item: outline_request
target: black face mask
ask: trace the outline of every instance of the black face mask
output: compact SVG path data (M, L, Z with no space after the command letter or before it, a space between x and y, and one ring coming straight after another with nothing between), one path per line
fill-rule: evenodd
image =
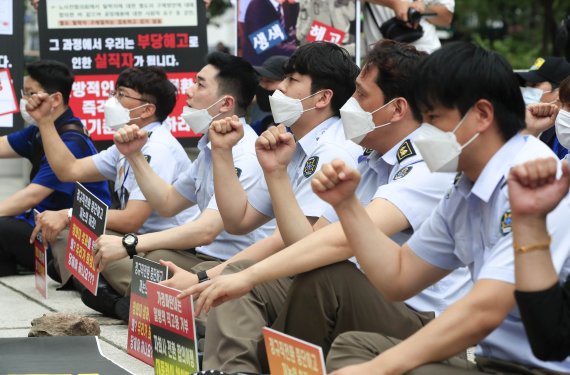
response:
M259 85L256 90L256 98L257 104L260 109L265 112L271 112L270 102L269 101L269 96L270 96L274 93L274 89L273 91L267 90L263 88Z

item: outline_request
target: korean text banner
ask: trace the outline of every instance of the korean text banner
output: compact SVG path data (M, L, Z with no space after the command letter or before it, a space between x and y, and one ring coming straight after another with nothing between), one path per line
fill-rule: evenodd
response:
M243 57L254 65L261 65L268 57L276 55L290 56L298 46L317 41L323 41L338 44L344 48L353 56L359 56L359 27L357 22L359 11L359 0L308 0L286 1L254 0L238 0L238 55Z
M204 64L207 51L205 7L202 0L46 0L40 3L39 15L40 35L40 51L42 59L53 59L66 63L74 72L76 76L70 103L74 113L83 120L94 140L112 140L112 131L104 126L103 104L108 98L109 92L115 90L115 80L120 72L131 67L158 66L164 68L179 91L178 103L166 122L176 137L191 137L196 136L179 116L184 104L184 93L193 82L196 74Z
M20 91L22 87L24 66L23 40L24 28L24 7L21 1L11 0L0 0L0 70L7 69L3 75L4 78L10 77L12 81L11 83L6 82L0 83L0 90L5 94L0 96L0 101L12 96L15 91L18 100ZM0 115L0 135L5 135L22 128L23 123L17 107L14 112L12 107L9 111L4 110L0 110L3 115ZM0 107L4 107L2 102Z

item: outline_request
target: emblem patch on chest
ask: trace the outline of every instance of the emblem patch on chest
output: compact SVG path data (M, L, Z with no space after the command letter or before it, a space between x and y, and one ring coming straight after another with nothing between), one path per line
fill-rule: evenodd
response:
M512 223L511 210L507 210L503 215L501 219L501 234L506 235L512 231L511 225Z
M397 180L402 178L406 176L412 169L412 166L408 166L400 170L394 175L393 180Z
M314 173L317 169L319 158L318 156L313 156L308 159L305 164L303 171L303 175L307 178L314 174Z

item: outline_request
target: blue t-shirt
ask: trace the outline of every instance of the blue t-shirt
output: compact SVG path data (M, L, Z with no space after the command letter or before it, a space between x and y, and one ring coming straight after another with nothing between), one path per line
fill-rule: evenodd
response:
M59 210L72 207L75 183L60 181L52 170L44 154L41 160L40 167L31 182L40 185L53 189L55 191L44 199L34 208L40 212L47 210ZM37 126L30 126L17 132L8 135L7 140L15 152L31 161L34 149L41 146L40 132ZM94 155L98 152L89 138L82 134L72 131L61 133L61 139L77 159ZM107 181L84 183L86 188L102 200L105 204L110 205L111 201ZM80 123L79 119L75 117L71 109L67 109L55 122L56 128L72 123ZM31 226L35 226L34 217L32 210L16 215L16 218L27 221Z

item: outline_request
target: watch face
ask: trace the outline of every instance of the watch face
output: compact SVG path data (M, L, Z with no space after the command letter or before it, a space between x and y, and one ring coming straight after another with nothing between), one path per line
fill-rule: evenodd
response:
M124 239L125 244L129 246L133 245L135 243L135 239L134 236L130 235L132 236L126 236Z

